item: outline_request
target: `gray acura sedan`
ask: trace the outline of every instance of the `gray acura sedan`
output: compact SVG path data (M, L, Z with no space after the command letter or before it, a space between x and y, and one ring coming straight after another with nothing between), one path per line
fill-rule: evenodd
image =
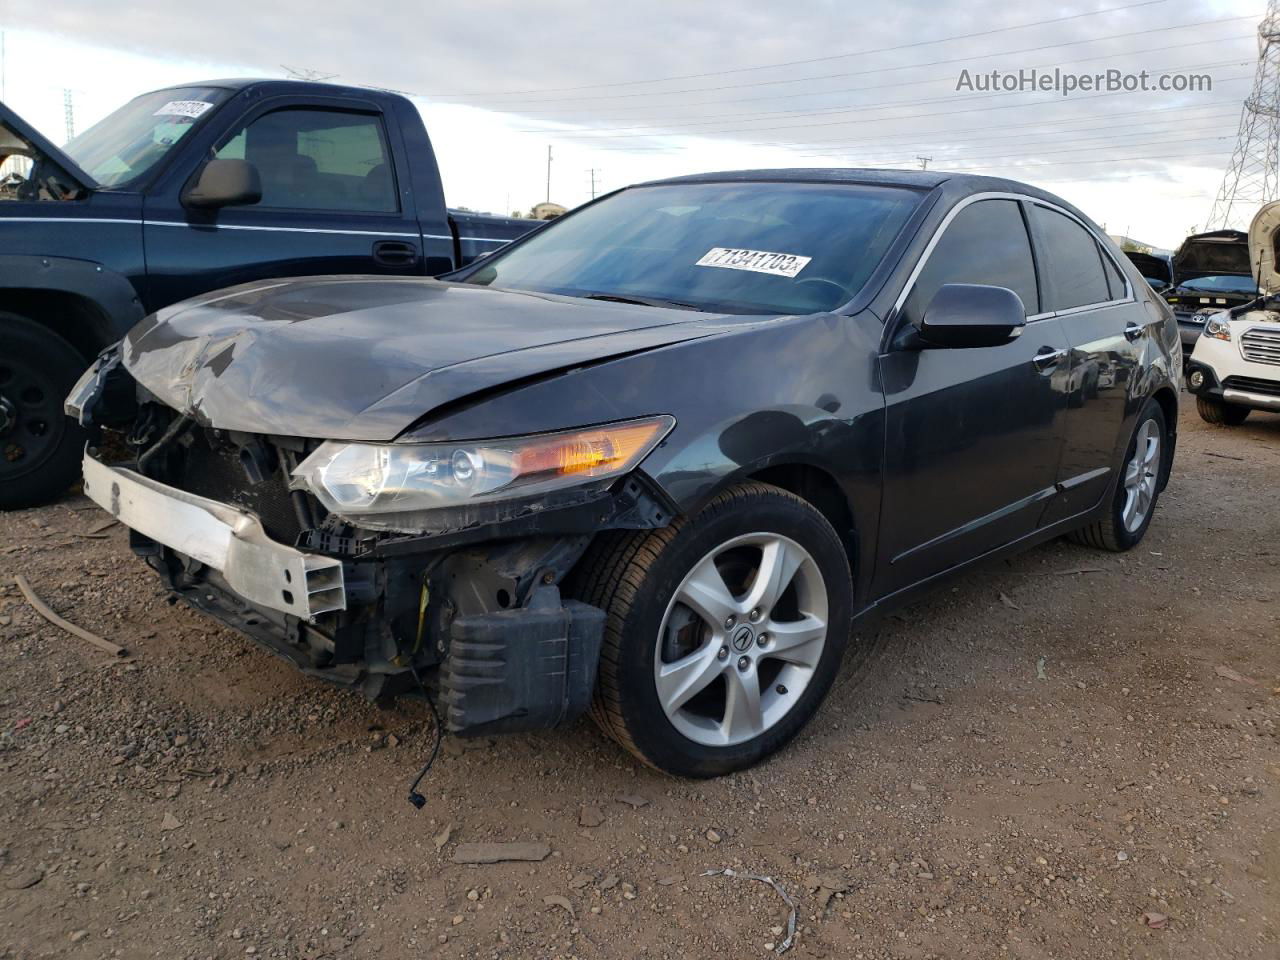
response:
M122 429L133 455L111 463L91 444L84 461L86 493L132 529L132 545L176 596L266 644L308 672L379 695L420 687L441 707L445 727L460 736L561 726L588 710L606 733L646 763L682 776L712 776L749 766L784 746L817 711L851 645L854 623L976 564L1063 534L1103 550L1129 550L1145 536L1174 458L1180 342L1172 312L1100 229L1065 201L1022 183L929 171L776 170L701 175L629 187L590 203L449 278L327 277L252 283L181 303L146 319L96 362L68 399L68 410L90 429Z

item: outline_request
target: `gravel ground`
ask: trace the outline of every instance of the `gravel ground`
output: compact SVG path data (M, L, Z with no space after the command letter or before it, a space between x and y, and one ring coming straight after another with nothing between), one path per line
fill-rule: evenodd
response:
M765 957L783 938L787 906L765 883L702 873L726 867L774 877L800 906L794 958L1270 958L1280 956L1280 657L1280 501L1280 417L1257 415L1242 429L1210 429L1184 407L1178 463L1146 542L1121 557L1056 542L963 579L873 628L883 651L862 677L844 676L810 730L780 756L756 770L711 782L679 782L639 766L584 722L562 731L482 742L450 741L425 784L428 806L415 812L405 794L429 741L425 709L414 701L378 706L303 676L242 638L166 600L117 527L92 535L105 516L79 496L0 520L0 957ZM43 622L8 581L24 572L44 599L67 618L127 646L133 657L120 663ZM542 861L469 866L453 862L461 843L526 840L550 846Z

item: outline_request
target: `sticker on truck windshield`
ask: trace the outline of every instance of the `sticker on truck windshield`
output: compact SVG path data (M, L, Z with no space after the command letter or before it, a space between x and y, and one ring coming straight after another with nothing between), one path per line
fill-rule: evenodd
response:
M180 116L194 119L199 117L214 105L212 103L194 100L176 100L167 102L152 115L155 116Z
M695 265L749 271L790 278L795 278L813 258L798 255L738 248L718 248L713 248L698 261Z

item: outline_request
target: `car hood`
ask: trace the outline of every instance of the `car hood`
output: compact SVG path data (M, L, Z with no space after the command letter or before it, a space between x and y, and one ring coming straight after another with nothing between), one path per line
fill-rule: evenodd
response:
M626 354L714 334L740 318L411 278L340 277L263 282L235 287L175 305L145 319L128 333L122 349L124 367L157 399L208 426L254 433L367 441L390 441L432 410L496 388Z
M0 101L0 147L5 153L40 154L60 168L83 189L92 189L97 186L96 181L62 150L55 145L4 103ZM19 149L24 143L27 149Z
M1241 231L1224 230L1187 237L1174 255L1172 264L1174 286L1199 277L1229 275L1251 276L1253 272L1250 265L1249 235Z
M1277 262L1277 241L1280 237L1280 201L1265 204L1255 216L1250 226L1248 237L1251 261L1255 278L1262 293L1268 295L1280 294L1280 271Z

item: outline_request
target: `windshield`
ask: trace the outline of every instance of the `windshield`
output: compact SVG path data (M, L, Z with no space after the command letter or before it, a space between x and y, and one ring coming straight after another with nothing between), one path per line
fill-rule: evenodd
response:
M137 97L67 143L64 152L102 186L118 186L138 178L154 167L181 138L190 132L205 114L229 95L229 90L209 87L190 87L162 90Z
M675 184L631 188L548 226L510 251L496 254L465 281L470 283L577 296L600 296L729 313L790 314L831 310L853 299L919 202L921 194L905 189L842 184L748 182Z
M1186 289L1198 290L1212 292L1230 292L1252 294L1257 292L1256 284L1251 276L1222 275L1216 276L1200 277L1185 281L1181 286Z

